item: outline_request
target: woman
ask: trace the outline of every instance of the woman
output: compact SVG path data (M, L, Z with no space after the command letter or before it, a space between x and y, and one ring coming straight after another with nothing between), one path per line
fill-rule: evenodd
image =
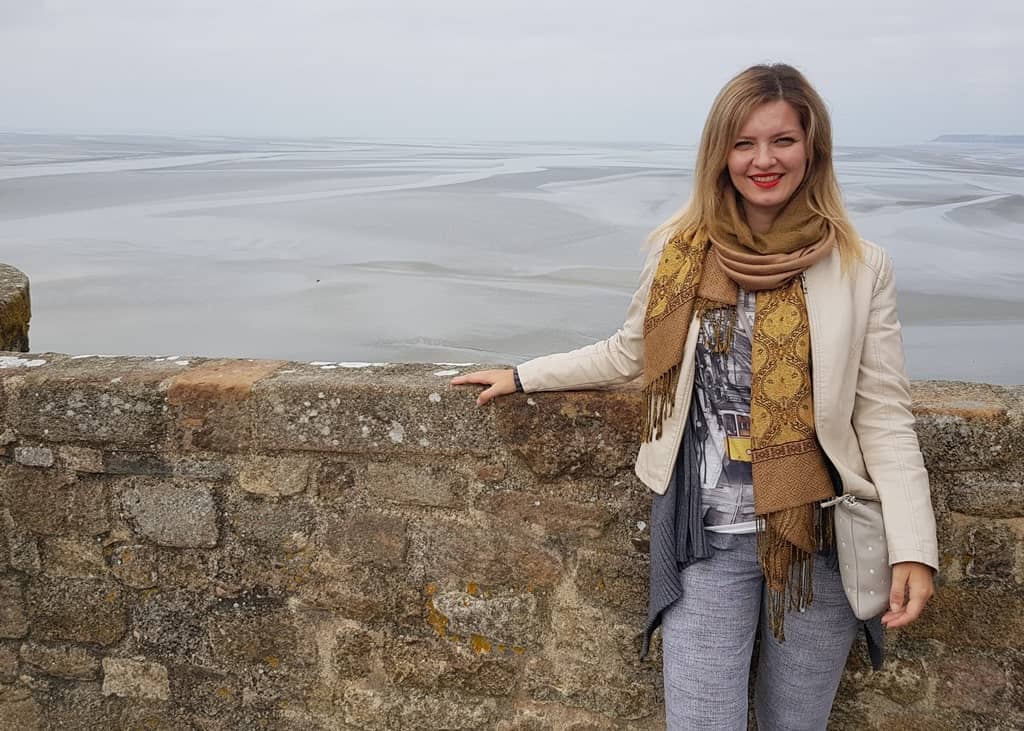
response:
M643 377L645 406L636 473L652 490L651 603L645 645L654 626L662 625L666 711L670 729L746 729L747 680L755 634L761 627L755 709L760 729L824 729L858 622L843 592L832 543L830 511L820 506L841 492L881 501L892 576L889 608L879 619L890 628L914 622L932 594L937 548L927 477L912 424L890 258L879 248L858 238L844 210L833 168L830 120L822 99L798 71L782 64L750 67L728 82L713 103L700 142L692 196L686 207L652 234L653 245L623 327L609 339L574 351L537 358L512 369L480 371L453 379L452 384L485 384L478 405L507 393L599 387Z

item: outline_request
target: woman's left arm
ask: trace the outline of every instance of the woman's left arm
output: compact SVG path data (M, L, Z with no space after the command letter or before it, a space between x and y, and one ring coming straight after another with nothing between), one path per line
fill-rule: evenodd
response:
M853 421L869 476L877 488L882 507L893 580L890 595L890 609L881 620L889 627L903 626L917 619L933 592L932 576L938 565L936 532L927 474L914 427L909 384L905 371L901 327L897 315L895 285L891 260L883 252L873 292L869 317L859 369Z

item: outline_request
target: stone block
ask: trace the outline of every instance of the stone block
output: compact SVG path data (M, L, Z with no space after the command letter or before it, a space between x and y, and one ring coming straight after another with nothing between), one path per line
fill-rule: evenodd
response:
M493 515L496 519L517 524L523 523L540 527L548 534L584 538L599 538L615 517L606 505L599 503L580 503L558 497L515 491L483 494L476 502L476 507Z
M90 537L64 536L46 537L40 541L42 563L44 572L51 576L75 577L84 578L105 576L108 572L102 549L102 545L97 539Z
M315 488L317 496L321 501L336 502L346 502L350 500L357 483L364 483L365 469L357 467L347 460L330 459L322 462L315 476Z
M69 579L55 580L44 578L36 578L30 584L27 593L27 601L32 637L37 640L91 643L106 646L117 642L126 632L124 593L116 583L100 579Z
M128 358L108 359L91 358L87 359L65 359L46 367L32 370L16 381L6 379L7 423L16 424L20 437L63 443L89 445L142 447L160 443L165 433L164 397L160 389L160 382L180 369L172 365L157 363L145 358Z
M468 453L488 453L496 447L491 409L478 409L468 389L464 393L448 392L445 378L426 375L422 366L396 366L386 368L386 380L381 378L383 369L368 368L360 371L326 373L317 369L302 368L291 374L280 373L257 386L257 448L261 451L291 450L380 454L461 455ZM447 394L433 401L429 397L431 391Z
M37 541L31 532L22 526L15 523L10 511L5 508L0 508L0 532L5 538L6 557L11 569L33 575L41 572L41 563L38 551ZM1 554L4 549L0 549Z
M319 560L313 566L313 573L295 588L296 597L301 606L328 611L334 615L377 626L398 626L422 628L426 626L426 611L421 591L407 584L406 576L385 565L361 564L345 564L330 560Z
M103 452L98 449L66 445L61 445L58 449L58 456L60 461L66 469L77 472L88 473L100 473L104 472L103 457Z
M364 511L354 511L348 514L341 514L324 512L321 517L324 523L322 548L343 563L400 566L405 559L407 548L406 524L404 520L380 513Z
M176 547L211 547L216 545L218 540L217 509L211 492L207 486L191 486L159 481L144 481L142 477L123 493L121 503L123 508L133 521L141 534L158 544Z
M46 468L54 466L54 455L52 450L46 447L14 447L14 458L17 463L29 467Z
M23 643L20 649L21 660L29 667L50 676L74 680L97 680L100 676L100 658L84 648L71 645L49 645L32 641Z
M0 685L0 731L40 731L44 728L41 709L38 704L33 698L28 688L15 685L8 686Z
M210 667L212 662L207 622L209 613L214 605L207 597L180 590L167 590L143 595L133 609L132 618L133 633L139 650L148 656L183 663Z
M11 528L13 528L13 521L9 513L0 501L0 574L6 572L11 566L10 543L12 538L7 534L9 533L8 522L11 523Z
M18 651L16 645L5 643L0 643L0 684L7 684L12 683L18 678Z
M255 456L247 458L239 474L239 485L243 491L264 496L278 497L294 495L303 492L306 488L310 476L311 464L308 459L292 457L278 457Z
M992 469L1006 464L1015 455L1014 444L1015 434L1003 413L960 416L938 413L918 416L915 424L926 466L931 471L945 471L949 472Z
M212 360L179 374L168 382L167 398L173 423L174 442L186 449L199 449L233 453L250 451L253 447L254 431L254 386L284 365L282 361Z
M602 392L563 392L505 399L496 408L498 433L505 445L522 458L534 474L545 479L561 476L592 475L608 477L631 469L636 455L641 403L634 390L623 390Z
M103 472L114 475L141 475L162 477L173 475L173 468L163 456L149 452L129 451L110 451L103 454Z
M226 521L233 533L244 543L256 545L273 553L293 554L303 550L309 545L316 526L317 512L309 502L301 499L273 502L242 497L228 502L225 508Z
M335 700L337 720L343 727L365 731L379 731L383 729L444 729L448 731L465 731L491 728L503 714L503 708L496 699L471 696L440 688L413 694L379 690L360 686L349 686L340 692Z
M947 585L939 588L918 621L898 631L909 638L938 640L950 646L961 648L1024 649L1024 612L1019 611L1024 601L1024 590L991 586L979 588L960 585Z
M218 596L233 597L245 591L265 592L277 596L293 593L297 588L310 581L312 564L317 554L314 550L300 549L293 553L285 552L300 545L302 536L296 536L299 540L294 543L287 543L277 548L264 547L254 542L240 542L229 532L222 549L217 552L212 576ZM175 574L183 577L188 576L183 567L179 567Z
M949 510L980 517L995 518L1013 518L1024 517L1024 481L1012 478L1006 471L1002 473L1007 479L996 477L988 473L968 472L954 474L951 478L942 480L937 487L944 495L946 504Z
M467 643L458 643L440 638L428 639L405 637L390 638L383 643L383 670L388 686L405 689L412 697L411 689L430 691L436 689L462 692L474 696L502 697L514 694L522 663L521 655L510 651L499 653L495 651L483 652L473 648Z
M139 698L126 701L114 696L103 696L101 682L97 680L93 681L59 682L51 684L46 694L43 711L47 729L101 730L129 728L134 729L155 729L157 726L125 725L122 710L130 704L140 704Z
M585 549L577 552L578 560L575 585L581 599L595 605L613 607L639 617L646 614L649 563L646 557L625 551L615 553Z
M235 469L230 463L216 459L186 458L177 459L173 464L172 469L173 474L178 477L221 482L232 480L235 476Z
M121 697L162 700L169 699L170 691L167 668L160 664L148 661L143 658L125 658L105 657L102 662L103 670L103 678L102 691L104 695L116 695Z
M380 645L381 639L379 634L371 632L358 625L353 625L339 630L335 635L333 648L331 654L331 671L344 681L366 677L370 674L372 667L372 655Z
M15 580L7 578L0 578L0 638L16 639L25 636L28 631L28 620L25 609L24 595L20 584Z
M1010 710L1012 681L1006 667L996 658L982 654L963 651L949 654L936 660L933 669L937 682L936 702L938 706L958 709L981 714L996 712L1003 708Z
M990 522L966 528L964 539L963 570L965 577L984 580L988 582L1013 582L1024 583L1024 578L1016 575L1017 564L1016 557L1023 542L1020 536L1008 526Z
M130 544L116 547L111 553L110 564L111 573L119 580L127 586L137 589L146 589L156 586L158 579L157 567L154 548L145 544Z
M43 535L56 535L73 532L89 535L95 535L106 532L109 527L104 501L102 484L96 480L83 478L69 485L63 484L57 477L55 472L12 466L3 472L0 478L0 489L13 519L18 526Z
M489 645L503 644L509 647L523 648L539 645L544 617L536 596L529 593L508 596L486 597L473 595L480 592L475 586L470 586L475 592L439 592L432 597L433 608L445 618L448 634L466 637L478 636Z
M465 586L472 582L482 586L521 589L529 587L551 587L559 582L563 574L563 559L557 552L546 547L530 533L494 520L489 516L482 516L480 521L472 523L438 518L421 527L410 547L408 560L424 583L433 581Z
M370 462L366 468L366 483L369 494L377 499L395 503L441 507L455 507L465 504L469 489L469 479L450 463L432 464L403 463L396 460L384 462Z
M315 639L305 633L300 633L290 616L285 611L252 607L241 607L235 610L230 605L219 608L208 619L208 636L214 658L224 669L236 672L248 669L258 669L263 673L294 673L314 666L316 657Z

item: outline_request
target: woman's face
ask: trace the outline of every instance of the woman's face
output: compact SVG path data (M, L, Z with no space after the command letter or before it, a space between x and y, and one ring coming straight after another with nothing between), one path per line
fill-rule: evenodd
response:
M781 100L763 104L755 109L741 127L728 158L728 170L731 182L741 196L748 223L755 232L765 233L779 212L797 189L804 178L807 162L805 135L797 112L789 103Z

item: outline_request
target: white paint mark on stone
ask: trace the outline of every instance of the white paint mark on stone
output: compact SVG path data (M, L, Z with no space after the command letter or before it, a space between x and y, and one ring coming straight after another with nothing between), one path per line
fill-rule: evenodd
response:
M13 356L0 356L0 369L4 369L26 367L36 367L44 365L46 361L42 359L30 359Z
M324 392L318 392L317 396L319 400L320 399L325 399L326 397Z
M404 439L405 430L403 425L396 421L392 420L391 424L391 428L388 435L392 442L397 443L402 443Z
M636 525L637 529L641 531L645 530L647 526L646 522L641 520L642 521L637 521Z
M124 379L121 375L110 380L111 385L112 384L119 383Z
M361 428L361 433L363 437L368 437L370 433L370 430L368 426L364 425Z
M175 364L181 366L185 366L189 365L190 361L188 360L179 360L175 361Z
M429 447L430 445L430 441L424 438L419 439L419 445L423 447Z
M533 502L533 506L538 507L541 505L541 502L538 500L534 501Z
M339 444L339 440L335 439L334 438L331 442L332 446L338 446Z
M528 398L527 401L528 405L532 406L536 406L536 401L532 398Z
M429 395L428 399L433 403L440 403L442 399L440 393L434 392Z
M460 371L458 370L444 370L438 371L433 373L433 375L441 377L458 375Z
M419 430L424 433L428 432L427 426L423 424L419 424Z

